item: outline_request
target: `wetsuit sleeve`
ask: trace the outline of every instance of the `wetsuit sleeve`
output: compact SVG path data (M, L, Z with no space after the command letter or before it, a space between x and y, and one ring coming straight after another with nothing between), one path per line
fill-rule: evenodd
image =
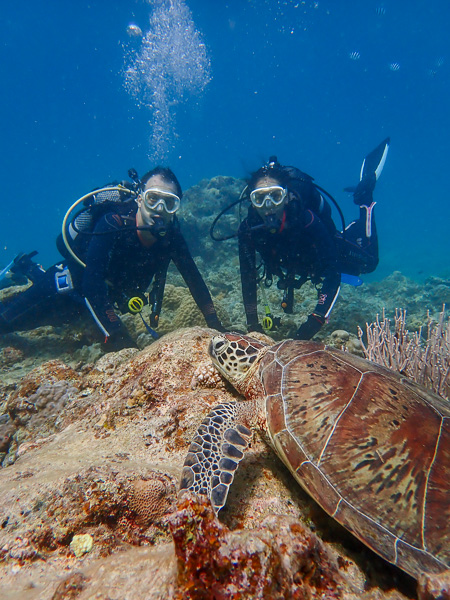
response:
M305 230L311 241L311 246L314 246L316 250L316 270L315 275L322 279L322 283L321 287L318 291L318 301L312 314L322 317L324 322L331 311L339 293L340 285L340 273L338 269L337 252L335 241L322 221L315 214L311 213L311 219Z
M178 230L174 232L174 238L172 243L171 258L182 276L192 295L198 307L201 311L209 327L224 331L224 329L218 318L210 293L193 259L182 233Z
M256 260L256 251L249 232L246 229L244 221L240 228L238 237L239 249L240 274L241 278L242 293L248 328L254 331L258 326L257 301L257 283Z
M320 219L312 213L310 213L311 217L305 228L305 232L310 238L310 244L315 248L316 252L315 262L316 264L316 276L322 279L322 284L318 291L318 301L312 313L308 316L307 321L300 326L296 333L295 338L303 340L311 339L321 328L326 321L333 307L339 293L340 287L340 274L337 263L337 253L335 243L329 232Z
M82 280L82 292L87 307L98 326L106 338L113 337L117 339L123 332L125 336L126 329L114 309L109 297L106 279L113 248L117 240L118 232L122 226L122 222L120 216L109 212L99 220L94 231L97 235L92 235L85 260L86 264Z

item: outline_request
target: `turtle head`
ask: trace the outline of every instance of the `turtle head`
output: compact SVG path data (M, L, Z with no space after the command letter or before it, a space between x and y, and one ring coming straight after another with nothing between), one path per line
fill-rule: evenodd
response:
M254 371L259 361L265 353L269 346L251 337L233 333L227 333L214 336L211 341L209 347L209 352L213 363L222 375L241 393L245 392L247 378L250 370Z

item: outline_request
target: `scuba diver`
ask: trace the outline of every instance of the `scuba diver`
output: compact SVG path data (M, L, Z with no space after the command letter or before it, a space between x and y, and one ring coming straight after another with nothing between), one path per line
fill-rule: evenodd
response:
M65 260L45 271L31 259L37 252L16 257L10 271L29 277L33 285L7 302L0 303L0 334L35 327L49 316L77 314L87 309L101 332L105 351L117 351L126 347L138 347L118 315L117 309L139 313L147 299L144 294L153 280L149 298L152 310L149 326L141 315L147 330L155 337L159 337L152 328L157 326L163 298L167 270L172 260L180 272L209 327L224 331L216 313L210 293L191 255L181 231L176 214L180 206L182 191L175 174L168 168L158 166L139 179L135 170L129 170L134 183L126 182L116 187L112 186L88 194L74 204L65 216L82 200L89 197L91 204L85 203L82 210L77 213L68 226L64 220L63 233L56 243ZM103 198L112 198L114 192L122 201L108 201Z
M343 222L343 232L338 232L332 218L331 207L324 195L335 201L328 193L313 182L313 178L294 167L281 166L275 157L271 157L268 163L252 174L241 197L249 199L248 216L241 222L238 232L241 283L247 322L248 331L262 331L257 312L257 287L260 283L264 298L264 286L269 288L275 275L278 279L277 287L283 291L282 307L285 313L293 313L294 290L300 288L308 279L316 286L318 293L317 304L305 322L300 325L295 334L295 339L307 340L316 335L327 320L339 294L341 281L358 285L362 282L357 275L374 271L378 263L378 243L374 215L373 191L386 159L389 143L389 137L364 159L358 186L344 190L353 193L353 198L360 211L359 219L345 227L342 213L336 203ZM256 252L260 255L262 263L257 267Z

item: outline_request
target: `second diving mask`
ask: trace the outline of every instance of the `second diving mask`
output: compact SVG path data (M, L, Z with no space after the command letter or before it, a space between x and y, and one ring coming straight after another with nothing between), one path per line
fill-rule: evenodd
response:
M142 194L143 202L147 210L158 212L165 212L168 214L174 214L180 207L180 198L175 194L156 188L149 188Z
M250 200L255 208L261 208L275 206L280 206L284 201L287 195L287 189L280 186L269 186L254 189L250 194Z

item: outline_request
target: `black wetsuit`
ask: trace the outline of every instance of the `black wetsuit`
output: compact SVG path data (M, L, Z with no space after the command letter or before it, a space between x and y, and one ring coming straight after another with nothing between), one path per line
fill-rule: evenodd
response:
M0 306L0 332L10 331L36 327L49 312L64 310L79 312L83 305L89 310L108 343L107 348L134 345L118 315L116 307L125 307L130 298L145 292L155 276L162 279L163 285L169 263L173 260L210 327L220 327L210 293L190 253L176 217L164 236L157 236L154 244L149 247L142 245L134 228L136 207L126 216L114 212L108 213L99 219L94 230L95 235L89 237L79 234L74 245L79 257L87 264L85 269L68 256L62 264L69 267L75 289L66 293L58 293L55 283L55 274L61 271L57 264L45 272L35 273L32 287Z
M258 328L257 301L257 285L258 277L256 257L258 251L264 265L266 281L271 282L273 276L278 276L278 287L285 289L285 297L293 296L293 289L298 288L309 279L318 286L318 297L313 313L312 325L298 338L307 339L316 333L327 318L337 298L340 289L341 273L345 272L354 275L371 271L376 267L378 260L378 249L375 226L372 222L371 238L365 236L366 207L361 207L361 218L349 226L344 237L336 229L331 217L331 210L327 203L321 211L321 217L308 207L308 201L304 198L302 202L294 196L286 206L282 219L275 233L270 232L253 206L250 206L247 217L241 224L239 230L239 252L242 290L245 309L249 330ZM287 302L286 312L292 312L292 307ZM319 206L315 197L309 204Z

